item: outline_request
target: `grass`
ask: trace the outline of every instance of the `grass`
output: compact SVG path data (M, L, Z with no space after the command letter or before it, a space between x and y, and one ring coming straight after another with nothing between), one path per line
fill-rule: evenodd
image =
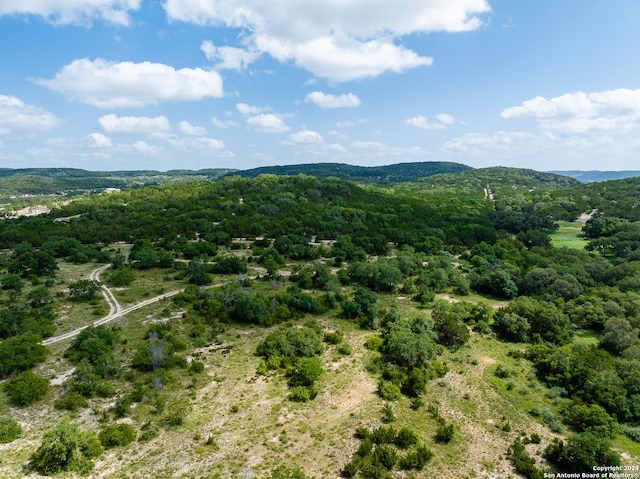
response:
M587 244L587 240L582 237L582 223L576 222L559 221L557 223L559 227L558 230L550 235L551 243L554 247L560 247L583 250Z
M169 299L133 312L111 324L120 326L123 342L115 354L129 362L152 322L168 320L167 311L174 331L189 345L179 354L205 363L204 373L192 375L177 367L168 371L160 395L166 399L188 398L194 407L182 427L162 428L163 415L149 399L135 404L126 417L139 430L148 420L159 428L159 435L149 441L132 443L127 449L110 449L98 463L91 477L221 477L268 477L270 470L281 464L301 468L309 478L337 477L361 442L352 436L359 425L371 429L381 424L381 411L385 403L376 393L378 374L367 372L366 365L380 354L364 349L365 340L378 332L359 329L353 322L338 318L338 308L316 318L325 330L339 330L353 352L340 356L335 345L327 345L321 359L325 372L318 381L320 393L311 403L288 402L287 378L281 373L255 374L261 359L254 354L257 344L275 329L229 324L224 332L208 336L198 345L188 336L192 326ZM523 350L527 345L502 343L490 335L472 334L470 341L456 352L445 351L439 359L451 369L445 377L430 382L423 397L424 405L414 410L406 396L392 404L396 419L393 428L410 427L435 454L425 469L412 476L421 479L429 477L456 478L507 477L515 473L505 454L517 436L538 432L544 441L533 452L537 455L555 435L541 419L528 413L533 409L546 410L557 417L560 405L556 396L536 379L527 360L509 357L509 350ZM25 429L24 437L8 445L0 445L0 477L22 477L22 469L46 429L57 423L64 414L51 406L64 387L54 385L43 402L22 410L10 408L0 387L0 412L17 418ZM129 288L116 292L124 306L186 284L167 280L167 270L136 271L136 280ZM90 407L73 416L84 429L100 430L102 413L111 409L116 398L91 398ZM69 342L52 346L51 358L35 372L51 378L58 377L73 367L62 355ZM400 295L380 294L378 307L397 306L404 317L430 313L409 298L399 299ZM427 410L433 404L445 421L456 424L455 438L448 444L437 444L433 438L439 423ZM625 463L640 463L640 445L620 435L614 445L626 453ZM64 282L55 286L62 291L64 283L85 277L96 265L63 265ZM93 319L81 303L71 303L66 327ZM122 378L114 381L120 395L133 389L133 381ZM496 308L508 304L471 295L459 299L475 302L482 299ZM498 364L510 373L501 379L494 374ZM134 372L131 379L150 380L152 376ZM591 343L596 339L582 334L574 340ZM256 282L257 287L270 287L266 282ZM398 472L396 478L412 477Z

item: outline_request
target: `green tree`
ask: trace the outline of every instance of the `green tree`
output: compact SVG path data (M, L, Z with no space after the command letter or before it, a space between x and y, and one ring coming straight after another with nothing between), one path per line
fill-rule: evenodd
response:
M98 291L100 290L100 286L98 282L90 280L81 280L69 284L69 295L72 300L79 301L89 301L93 299Z
M66 471L88 474L95 466L91 460L103 454L103 448L94 433L81 431L77 424L72 423L66 418L44 434L41 444L31 458L34 468L41 474L50 475Z
M18 424L16 420L10 417L0 417L0 444L8 443L13 441L22 435L22 427Z
M22 407L29 405L43 398L48 391L49 383L46 379L36 375L31 371L25 371L18 376L11 379L5 384L5 390L12 404Z

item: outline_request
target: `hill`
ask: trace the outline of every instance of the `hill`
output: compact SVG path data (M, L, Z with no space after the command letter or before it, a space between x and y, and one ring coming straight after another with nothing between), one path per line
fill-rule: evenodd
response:
M174 170L163 172L150 170L128 171L89 171L81 169L65 168L40 168L8 169L0 169L0 189L2 196L9 195L25 195L74 194L99 191L105 188L124 188L166 183L173 181L216 179L233 170L227 169L208 169L195 171L189 170Z
M335 177L346 180L369 183L388 183L414 181L421 178L444 173L455 173L472 169L465 165L449 162L414 162L412 163L402 163L384 166L368 167L358 166L339 163L320 163L272 166L267 166L234 172L227 175L235 175L249 178L253 178L262 174L291 175L304 174L321 178Z
M640 171L636 170L616 171L600 171L596 170L584 171L574 170L572 171L552 171L549 173L553 173L571 177L576 179L583 183L600 182L610 180L622 179L640 176Z
M496 478L593 471L593 465L634 467L640 460L640 410L635 406L640 392L639 223L607 216L587 224L584 250L552 247L548 235L556 226L544 207L551 205L562 215L593 187L611 203L638 196L630 179L561 189L565 178L523 171L489 169L458 183L436 178L433 188L423 181L379 186L301 175L181 182L127 189L108 195L87 195L43 215L0 221L0 477L10 478L61 473L61 477L191 477L277 479L359 478L363 479Z

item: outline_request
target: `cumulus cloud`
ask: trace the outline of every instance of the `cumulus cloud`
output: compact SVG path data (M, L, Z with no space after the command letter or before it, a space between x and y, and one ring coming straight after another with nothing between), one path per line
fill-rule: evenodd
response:
M324 139L318 132L309 130L303 130L289 135L289 139L292 143L299 144L316 144L323 143Z
M53 79L35 79L36 83L63 94L68 98L101 108L139 107L169 101L196 101L211 97L221 97L223 93L223 83L220 74L214 71L206 71L199 68L184 68L177 70L168 65L148 62L137 63L129 62L112 62L99 58L95 60L83 59L75 60L58 71Z
M315 91L307 94L305 101L310 102L324 109L333 108L358 107L361 103L359 99L356 95L351 93L339 95L327 94L320 91Z
M444 130L450 125L455 124L455 118L451 115L444 113L440 113L442 114L436 115L436 121L434 122L429 121L427 117L421 115L406 119L402 122L406 125L416 127L421 129L430 130Z
M123 134L150 134L170 130L170 125L168 120L165 116L160 116L151 118L147 117L139 117L127 116L119 117L114 114L110 114L99 117L98 121L101 127L105 132Z
M281 0L277 2L266 2L259 0L166 0L164 6L169 20L195 23L199 25L221 25L242 30L243 54L237 51L222 52L210 49L211 53L221 58L224 65L226 56L253 61L260 53L267 53L279 61L291 61L319 76L335 81L344 81L376 75L389 71L401 72L407 69L431 64L432 59L408 49L401 44L403 37L417 33L470 31L482 25L481 15L488 13L491 8L486 0L398 0L394 2L377 1L372 5L371 0L352 0L348 2L313 0L302 2L298 0Z
M200 47L207 58L211 61L216 62L216 68L220 70L226 69L235 70L246 70L247 66L261 56L259 52L228 46L216 46L210 41L203 41Z
M223 129L231 127L237 126L236 122L232 120L221 120L215 117L212 117L211 121L213 125L219 128Z
M42 130L47 130L56 127L61 121L51 113L32 105L28 105L16 97L12 96L0 95L0 135L7 134L18 131L25 132L30 132Z
M264 108L260 107L252 106L245 103L239 103L235 106L239 112L244 115L254 115L262 112L268 109L269 108Z
M510 107L501 112L502 117L506 119L519 118L534 118L542 129L550 133L569 134L577 134L609 132L626 132L633 128L637 127L640 121L640 89L618 89L588 93L582 91L566 94L549 99L539 96L523 102L521 105Z
M181 132L186 135L193 136L203 136L206 132L205 128L197 126L192 125L187 121L180 121L178 125Z
M109 148L113 147L112 140L108 137L100 133L92 133L87 136L88 144L89 148Z
M32 15L41 17L51 23L58 25L72 24L86 26L90 26L94 20L100 19L108 23L119 25L129 25L131 20L129 15L129 11L134 11L140 8L141 0L16 0L3 0L0 4L0 15Z
M249 117L246 121L250 127L258 131L275 134L284 133L291 130L281 118L273 114L261 114L255 116Z
M498 131L492 134L476 133L472 133L450 140L443 145L443 150L453 152L461 152L465 153L473 150L482 149L497 149L502 150L507 149L525 140L530 140L533 135L523 132Z

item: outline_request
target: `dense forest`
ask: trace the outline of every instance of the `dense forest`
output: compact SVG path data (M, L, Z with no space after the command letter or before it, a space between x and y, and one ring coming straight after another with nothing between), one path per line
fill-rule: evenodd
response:
M0 476L71 473L103 477L257 477L269 479L337 477L376 478L521 476L540 479L548 472L590 473L595 466L635 466L640 459L640 226L638 216L639 178L583 185L569 178L526 170L491 168L436 175L403 184L361 184L336 178L264 174L254 178L231 176L212 181L180 181L76 198L44 215L2 220L0 230ZM569 222L576 231L570 248L557 246L559 221Z

